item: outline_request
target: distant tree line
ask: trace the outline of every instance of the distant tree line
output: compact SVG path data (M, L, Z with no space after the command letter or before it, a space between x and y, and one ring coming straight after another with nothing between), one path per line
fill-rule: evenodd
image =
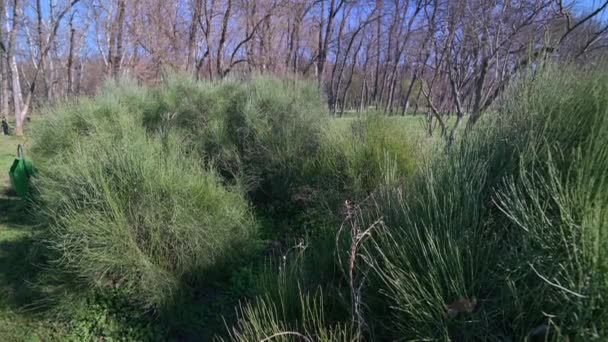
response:
M14 116L16 134L22 134L23 124L35 105L77 95L94 94L104 79L128 75L144 83L157 83L168 72L188 73L199 79L213 80L228 77L245 77L253 73L313 79L326 96L329 110L334 115L373 108L396 114L421 113L427 116L428 130L431 134L437 129L445 138L452 139L457 129L445 123L445 114L454 114L458 126L466 114L470 115L466 125L472 125L497 99L516 73L547 59L590 63L599 60L608 46L608 0L596 1L594 8L580 9L578 1L544 0L147 0L0 0L0 109L2 116Z

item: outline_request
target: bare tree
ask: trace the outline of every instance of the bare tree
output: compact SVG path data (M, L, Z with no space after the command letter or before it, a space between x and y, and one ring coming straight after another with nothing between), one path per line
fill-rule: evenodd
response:
M22 134L24 122L33 105L84 92L92 94L106 76L115 79L127 72L142 82L158 82L167 71L185 71L199 78L216 79L232 74L268 73L281 77L288 73L315 80L320 91L326 93L330 114L344 113L348 109L363 110L371 105L388 113L425 110L429 135L437 128L450 144L456 140L464 122L468 130L489 110L517 74L545 59L572 60L582 63L600 58L608 47L608 24L599 18L608 12L608 0L603 0L585 14L574 6L581 0L523 0L505 1L483 0L200 0L56 0L49 2L38 0L0 0L0 109L3 115L14 113L17 134ZM446 125L446 115L455 114L455 125Z

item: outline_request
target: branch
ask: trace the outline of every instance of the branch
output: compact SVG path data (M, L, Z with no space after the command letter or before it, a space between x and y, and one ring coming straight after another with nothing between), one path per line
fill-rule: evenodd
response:
M249 34L245 37L246 38L237 44L237 45L233 51L230 58L230 66L234 65L233 61L237 53L241 47L252 39L257 31L260 25L272 15L272 12L269 12L261 19L256 23Z
M594 34L593 38L592 38L587 41L585 45L581 50L576 56L576 58L580 57L581 56L588 51L589 48L600 39L602 34L608 32L608 26L607 24L604 28Z
M602 5L588 15L573 26L569 26L571 25L570 19L568 19L568 28L566 32L560 39L558 44L561 44L569 34L573 32L573 31L584 23L593 18L607 7L608 7L608 0L606 0Z
M444 136L446 132L446 127L437 109L434 105L431 99L429 94L424 90L423 86L421 90L422 93L425 97L427 101L432 113L435 117L439 123L441 128L441 135Z
M51 47L51 43L52 43L57 33L59 26L60 23L64 16L70 11L72 7L76 5L81 0L72 0L72 2L58 15L56 20L53 26L53 29L47 41L47 46L45 47L44 54L45 57L48 53Z

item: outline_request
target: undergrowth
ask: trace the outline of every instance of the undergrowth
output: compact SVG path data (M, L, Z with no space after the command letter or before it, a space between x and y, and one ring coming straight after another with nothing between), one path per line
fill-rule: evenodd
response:
M361 223L352 236L362 239L350 249L355 255L348 270L359 274L359 283L346 276L340 285L350 311L336 322L281 315L282 298L270 300L262 295L247 306L233 336L235 341L280 335L284 340L337 341L382 340L602 340L607 334L607 246L604 238L608 225L607 150L608 142L608 80L606 72L595 69L558 71L546 66L520 79L507 94L497 116L489 116L447 153L441 148L404 184L395 183L389 171L384 186L376 187L371 197L361 203L358 216ZM315 294L315 289L300 286L301 276L283 287L297 288L301 298L328 298ZM304 300L294 304L302 312L315 312L316 304ZM323 332L341 326L341 334L329 336ZM362 331L361 335L348 334L358 329ZM336 259L342 249L335 248ZM354 309L361 303L361 312Z
M608 74L600 69L556 71L550 64L522 74L502 98L495 115L487 115L450 147L404 135L392 119L372 114L350 121L346 129L334 126L313 83L257 78L247 81L198 82L177 75L153 90L126 81L108 86L96 99L83 99L54 108L39 125L32 153L41 171L36 183L39 218L48 233L45 241L51 269L68 277L56 277L56 282L112 299L98 312L141 312L142 323L133 323L137 332L162 327L154 336L188 340L197 338L242 341L484 340L600 340L608 334L608 296L606 228L608 224L608 95ZM82 336L106 334L87 322ZM104 301L95 296L82 312ZM149 339L135 333L133 339Z

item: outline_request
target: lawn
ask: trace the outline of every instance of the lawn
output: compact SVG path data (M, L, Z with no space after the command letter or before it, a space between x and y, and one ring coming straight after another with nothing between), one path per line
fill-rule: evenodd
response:
M40 299L40 295L30 285L40 272L34 260L33 227L29 225L20 200L8 193L9 183L8 171L15 157L17 146L23 139L11 136L0 136L0 341L40 341L57 340L61 334L61 328L42 313L36 311L31 305Z
M5 186L8 184L8 171L14 159L16 154L17 146L23 140L19 138L14 136L8 136L0 135L0 185Z
M396 128L398 128L403 135L418 138L424 135L425 131L424 125L425 125L425 115L418 115L416 116L398 116L388 117L387 119L394 123ZM336 118L332 120L332 123L336 129L343 130L349 129L354 121L359 118L355 116L350 116L348 117Z

